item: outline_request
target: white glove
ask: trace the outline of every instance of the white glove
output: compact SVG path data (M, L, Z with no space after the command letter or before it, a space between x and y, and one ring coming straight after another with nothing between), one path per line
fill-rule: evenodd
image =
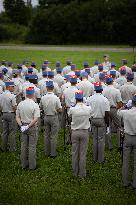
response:
M129 100L127 104L126 103L127 108L131 108L132 106L132 100Z
M26 132L24 131L28 130L29 126L27 125L25 126L21 126L21 132Z
M106 132L106 134L109 134L110 132L110 127L107 127Z

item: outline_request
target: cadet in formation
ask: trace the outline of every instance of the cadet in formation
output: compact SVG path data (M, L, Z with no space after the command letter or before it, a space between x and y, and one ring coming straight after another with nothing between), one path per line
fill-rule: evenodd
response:
M123 186L128 187L129 185L133 185L131 186L136 189L136 93L132 98L132 108L128 110L121 110L123 109L118 110L118 114L121 119L123 120L124 124L124 130L125 136L124 140L123 153L123 158L122 173ZM130 156L132 156L131 152L133 152L133 170L133 176L131 176L132 180L132 183L130 183L130 173L132 173L132 171L130 171L130 163L132 160L130 160Z
M57 154L56 152L57 140L58 133L59 129L59 124L58 113L61 112L62 112L62 108L60 100L57 96L53 93L54 85L53 81L48 81L46 82L47 94L41 98L41 102L40 104L41 108L44 112L44 118L45 134L44 138L45 154L47 157L49 156L53 158L55 158Z
M105 140L106 129L107 127L107 132L109 132L109 117L110 107L108 99L102 95L103 88L100 82L96 82L94 85L94 89L96 93L92 96L87 99L87 104L91 107L92 111L91 118L92 134L93 138L93 157L95 162L99 162L100 163L104 162L104 158Z
M72 143L72 164L73 172L74 176L85 177L86 175L86 156L89 139L89 134L90 122L89 120L91 116L91 108L87 106L83 103L83 92L81 91L77 91L75 94L76 103L75 107L71 107L69 110L68 114L71 118L72 117L71 127L72 133L71 137Z
M16 112L16 120L19 126L22 133L21 136L21 165L23 169L30 168L28 169L32 170L36 169L36 148L38 137L37 128L37 124L40 117L40 110L38 104L34 102L34 92L35 92L33 87L30 87L26 89L26 99L18 104Z
M14 82L12 81L8 81L10 82L5 82L6 89L0 96L0 109L2 113L3 129L2 136L1 140L2 139L1 149L2 151L6 151L8 150L12 152L16 150L16 126L15 113L17 104L16 102L16 98L14 94L13 95L14 87Z

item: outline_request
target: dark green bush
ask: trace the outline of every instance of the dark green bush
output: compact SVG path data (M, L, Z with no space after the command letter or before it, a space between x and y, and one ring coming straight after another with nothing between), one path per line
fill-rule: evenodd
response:
M23 26L21 26L17 24L0 24L0 41L7 41L5 40L11 41L13 40L18 41L22 41L22 43L24 39L26 34L27 28Z
M80 1L82 2L78 5L77 0L63 6L62 4L45 9L41 9L33 19L28 33L26 37L26 42L33 43L59 44L74 44L101 43L109 43L113 44L117 43L119 44L123 43L127 43L130 41L135 40L136 26L135 20L136 18L136 0L131 0L128 5L128 0L117 0L109 1L101 0L97 1L95 0L91 0L87 2Z

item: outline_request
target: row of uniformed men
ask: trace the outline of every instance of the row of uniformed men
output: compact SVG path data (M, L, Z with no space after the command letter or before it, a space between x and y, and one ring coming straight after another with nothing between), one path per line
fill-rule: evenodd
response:
M61 94L63 94L64 89L68 87L70 84L67 79L65 80L64 78L67 78L72 75L76 75L78 79L77 81L78 83L76 87L84 92L84 97L88 97L92 95L94 91L92 82L93 83L99 81L102 83L104 89L106 87L105 82L105 77L106 73L112 75L114 82L113 84L115 88L117 88L121 90L121 92L123 103L127 103L130 98L129 92L130 94L130 92L127 88L127 86L122 86L127 82L126 77L126 73L129 71L133 71L133 83L135 86L136 78L136 65L132 65L132 69L128 67L125 64L120 70L120 72L116 71L115 68L116 65L113 62L111 65L110 70L102 64L98 64L98 62L95 62L96 65L90 69L88 64L86 63L84 66L84 68L81 73L79 70L76 70L76 65L69 62L66 63L68 64L65 68L61 69L59 66L55 71L55 72L50 71L50 68L48 68L48 61L44 62L43 72L38 73L38 71L34 68L36 67L24 67L21 65L19 65L18 69L16 69L12 70L12 74L8 78L9 78L14 81L15 85L15 91L14 91L17 97L17 102L21 102L21 95L25 98L25 90L27 87L34 86L35 88L35 95L38 100L38 102L41 97L42 94L43 96L47 92L45 84L46 80L49 79L54 81L54 90L55 94L60 97ZM4 73L3 73L0 68L0 93L4 89L4 85L3 81L7 80L7 78L5 80L4 76L5 77ZM131 88L134 92L135 88L136 87L132 86L131 87ZM81 74L82 80L81 82L80 78L80 74ZM65 72L67 75L63 76ZM36 64L31 64L34 65ZM104 70L105 67L105 72Z

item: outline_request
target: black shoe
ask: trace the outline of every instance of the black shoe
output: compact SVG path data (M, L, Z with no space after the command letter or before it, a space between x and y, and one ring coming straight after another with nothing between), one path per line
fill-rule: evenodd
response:
M100 164L104 165L108 163L107 159L106 161L105 159L104 161L100 163Z
M118 152L122 152L122 147L118 147L117 150Z
M50 158L54 159L58 156L50 156Z
M4 152L4 151L0 146L0 152Z
M66 145L72 145L72 143L70 139L68 139L66 143Z
M34 171L38 169L38 166L37 166L33 169L31 169L29 168L30 171Z
M131 183L126 184L124 185L125 184L122 185L124 189L125 188L126 189L131 186Z
M22 167L22 170L28 170L28 166L26 167Z

